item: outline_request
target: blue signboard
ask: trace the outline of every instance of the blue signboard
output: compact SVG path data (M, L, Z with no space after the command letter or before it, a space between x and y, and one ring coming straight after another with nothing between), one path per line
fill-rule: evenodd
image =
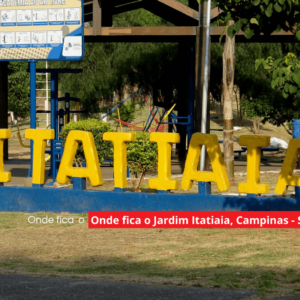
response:
M84 0L0 0L0 61L27 60L67 61L72 60L82 60L84 53Z

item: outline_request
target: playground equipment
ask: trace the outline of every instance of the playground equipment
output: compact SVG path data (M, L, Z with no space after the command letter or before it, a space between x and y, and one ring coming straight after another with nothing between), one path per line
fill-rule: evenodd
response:
M8 115L11 117L11 121L14 126L16 126L17 130L17 135L20 145L24 148L30 148L30 145L25 145L22 140L20 132L20 128L19 127L18 122L14 117L14 112L10 111L8 111Z
M114 107L106 114L102 115L102 117L98 120L103 120L113 113L116 110L123 104L130 99L135 95L138 94L142 94L142 92L140 91L135 91L126 98L119 103Z
M119 107L127 101L131 99L133 96L137 94L144 95L145 100L148 105L149 105L149 101L147 96L141 91L136 91L130 95L119 103L114 107L106 114L102 115L102 117L98 120L103 120L113 113L113 112L117 110L118 115L118 119L114 120L119 123L121 131L122 131L122 125L123 125L135 131L149 131L150 128L153 120L154 119L157 124L157 126L153 126L153 128L151 128L151 132L156 131L159 122L156 116L157 113L159 109L158 107L155 113L154 113L152 108L145 126L140 126L141 123L144 123L142 122L134 123L129 123L121 120L120 117L119 111ZM166 131L166 127L162 127L159 131L162 132ZM151 121L151 124L148 122L152 114L153 117Z
M79 121L81 112L82 113L86 113L88 111L79 110L79 105L80 99L78 98L70 97L70 94L66 92L65 97L58 98L58 102L65 102L65 107L64 109L60 108L58 112L59 120L59 132L61 132L64 125L70 122L70 115L72 114L76 114L76 120ZM76 104L76 110L71 111L71 102L75 102Z
M145 132L149 131L151 132L155 131L156 133L157 131L162 132L168 131L168 126L164 126L167 124L163 124L162 121L169 115L176 105L177 104L173 105L171 109L170 108L167 112L165 109L161 118L161 121L158 120L156 116L159 111L159 109L160 107L153 106L152 108L150 105L150 113L147 120L143 130ZM156 124L155 128L151 128L154 119L156 123Z
M172 125L176 133L178 130L178 125L181 126L187 126L188 137L187 140L187 147L189 146L190 142L193 132L193 126L192 122L193 120L191 115L185 116L187 117L182 116L178 116L173 113L172 112L176 105L175 103L171 108L171 109L167 111L165 110L162 116L161 120L158 125L156 131L159 131L160 126L163 125ZM168 118L169 114L171 117L172 122L167 121L169 122L164 121Z
M31 105L31 128L36 128L36 113L51 113L51 124L50 128L54 130L55 139L51 141L50 150L46 150L46 153L50 154L51 159L50 164L49 176L52 176L53 180L49 185L53 185L58 171L59 163L62 157L63 149L61 141L59 137L59 133L65 123L65 116L67 121L71 120L70 119L70 113L74 113L78 114L82 112L78 110L74 111L70 111L70 102L72 101L79 102L79 99L70 97L68 93L62 98L58 98L58 75L62 73L71 74L69 73L77 74L83 71L80 69L36 69L35 63L30 63L31 89L31 93L35 94L31 98L31 103L36 95L36 91L32 89L36 86L36 78L35 76L36 72L43 73L51 73L51 111L41 110L35 110L35 105ZM28 173L28 177L32 177L33 155L33 145L31 141L31 167ZM65 110L61 109L61 110L58 109L59 105L57 104L61 101L65 101Z

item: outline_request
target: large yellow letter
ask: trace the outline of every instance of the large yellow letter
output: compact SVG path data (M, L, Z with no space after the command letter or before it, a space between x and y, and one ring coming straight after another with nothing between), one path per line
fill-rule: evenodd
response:
M150 134L150 142L156 142L158 146L158 177L154 179L149 179L149 186L151 189L162 190L175 190L179 188L179 180L171 179L171 143L180 143L180 135L177 133L160 133L156 132Z
M91 132L79 131L71 131L68 135L65 145L64 152L61 162L56 181L61 184L67 184L69 181L69 177L89 178L92 186L97 186L103 184L99 161L95 144L93 136ZM82 167L81 168L73 167L73 163L78 146L79 142L82 142L83 148L84 153L86 161L86 168Z
M54 139L55 133L53 129L26 129L25 134L25 138L33 140L34 143L33 150L32 183L35 184L40 185L44 184L45 180L45 155L46 141Z
M132 132L128 133L106 132L103 136L103 140L108 141L112 141L114 146L114 172L115 188L119 188L124 189L127 187L127 178L126 174L127 168L127 147L126 142L130 142L135 141L136 135Z
M293 176L292 174L297 162L299 154L300 146L300 139L293 139L291 140L290 140L288 149L286 153L285 159L282 166L281 172L279 176L275 191L276 194L284 194L287 192L288 186L295 186L299 187L300 185L300 176Z
M0 182L2 183L11 181L11 173L9 172L5 172L4 169L3 154L4 140L11 138L11 131L8 129L0 129Z
M199 133L195 133L192 137L189 148L181 185L181 190L187 190L192 188L192 182L193 180L205 182L215 182L217 186L220 191L227 191L230 187L230 185L226 171L222 154L220 148L218 140L216 135L204 134ZM201 149L204 144L207 149L208 154L211 164L212 168L212 172L208 171L197 171L201 153Z
M247 135L243 136L240 136L239 141L240 146L247 146L247 183L239 183L238 189L239 193L262 194L269 193L269 185L260 183L260 173L261 151L261 147L266 147L270 146L270 137L266 136L258 136Z

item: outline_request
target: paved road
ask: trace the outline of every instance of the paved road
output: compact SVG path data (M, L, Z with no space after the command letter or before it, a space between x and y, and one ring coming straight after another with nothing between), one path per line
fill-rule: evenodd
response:
M32 300L36 299L51 300L55 299L72 300L82 299L87 300L102 299L117 300L121 299L128 300L178 300L236 300L247 299L256 293L257 291L203 288L164 286L160 286L126 283L118 283L101 281L81 280L53 278L48 278L32 277L20 275L0 275L0 300L24 300L28 299ZM280 297L269 299L272 300L300 300L300 295L294 296Z
M201 299L210 300L231 300L246 299L255 294L255 291L200 288L190 288L184 287L162 286L144 285L128 283L116 283L101 281L73 280L71 279L47 278L30 277L19 275L0 275L0 300L11 300L36 299L51 300L55 299L72 300L82 299L87 300L101 299L117 300L121 299L128 300L172 300L197 300Z

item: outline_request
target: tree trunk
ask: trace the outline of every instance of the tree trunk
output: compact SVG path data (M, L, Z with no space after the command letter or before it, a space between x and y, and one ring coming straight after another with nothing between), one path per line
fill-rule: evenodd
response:
M257 118L253 119L253 128L254 134L259 134L260 128L260 121L261 121L259 117L255 117Z
M235 38L231 39L226 32L226 39L224 47L223 58L223 76L222 80L223 88L223 95L224 99L223 116L224 121L223 130L224 161L226 168L230 183L234 185L234 161L233 138L233 97L235 61ZM229 21L226 25L232 25L235 23L233 21Z

